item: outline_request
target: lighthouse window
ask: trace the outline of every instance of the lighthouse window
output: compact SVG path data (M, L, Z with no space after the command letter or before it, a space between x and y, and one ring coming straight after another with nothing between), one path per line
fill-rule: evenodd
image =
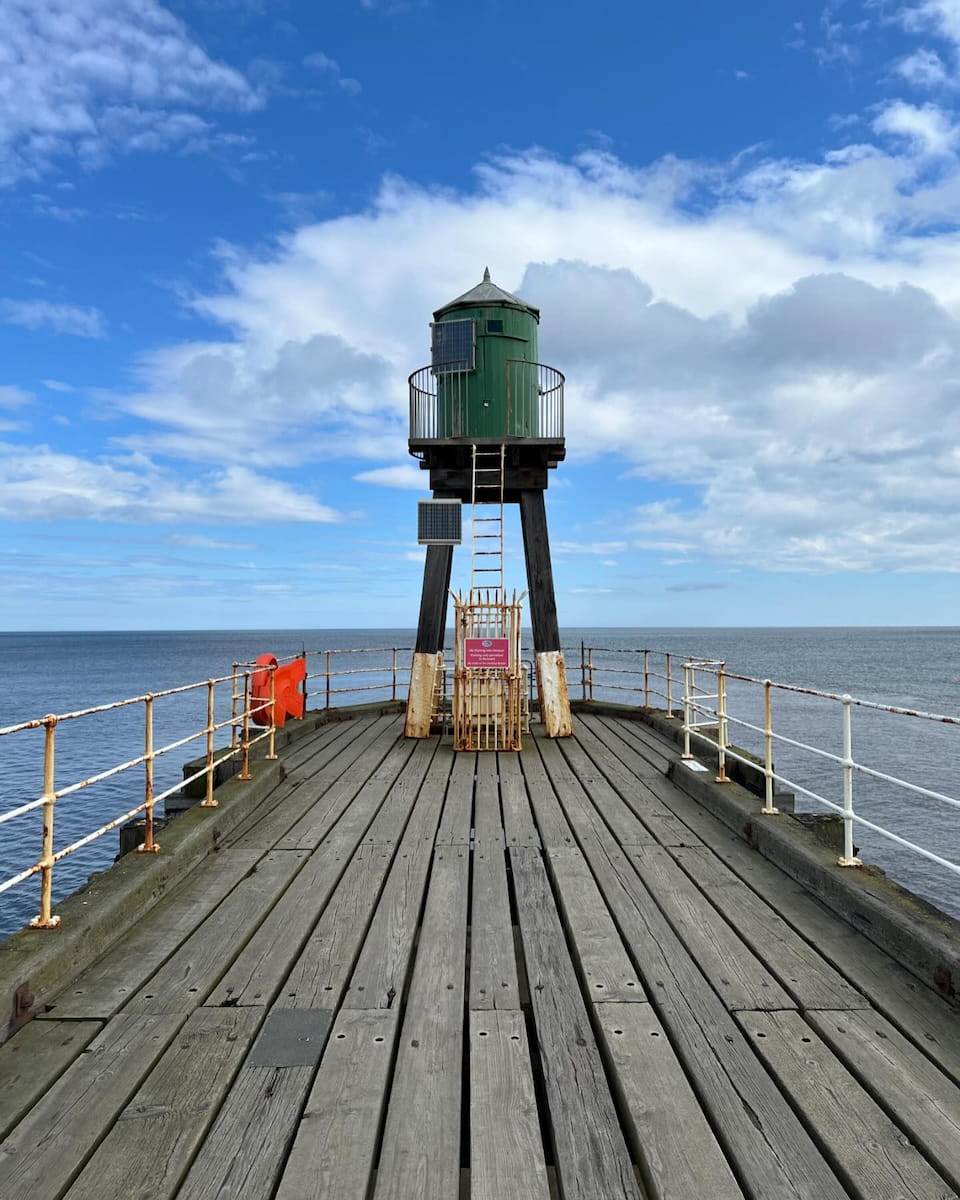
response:
M432 366L435 372L442 373L473 370L475 366L475 322L471 320L436 322L432 328Z
M503 333L504 329L503 320L499 319L492 319L487 321L487 333Z

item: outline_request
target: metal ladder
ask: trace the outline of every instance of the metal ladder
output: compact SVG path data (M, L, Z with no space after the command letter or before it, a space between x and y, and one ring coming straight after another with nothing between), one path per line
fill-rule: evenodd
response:
M505 444L488 448L479 448L475 443L472 447L471 589L495 589L502 597L504 586L503 557ZM481 508L487 511L495 508L497 515L481 516L477 514Z

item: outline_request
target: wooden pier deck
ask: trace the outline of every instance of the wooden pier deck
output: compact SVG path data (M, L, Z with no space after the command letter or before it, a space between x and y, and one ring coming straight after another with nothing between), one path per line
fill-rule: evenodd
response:
M653 1200L816 1200L956 1197L960 1188L960 1024L957 1013L718 822L663 776L670 749L650 729L612 715L577 716L575 738L556 743L532 736L522 754L453 754L447 739L406 742L397 716L368 717L324 726L285 752L286 779L202 865L0 1050L0 1195L6 1200L214 1200L461 1200L608 1200L648 1196Z

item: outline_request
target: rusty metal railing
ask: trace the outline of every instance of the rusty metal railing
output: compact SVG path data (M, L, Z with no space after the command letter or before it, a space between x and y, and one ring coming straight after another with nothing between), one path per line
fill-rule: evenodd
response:
M0 894L33 877L40 875L39 913L30 923L33 928L54 929L61 919L51 911L55 865L115 829L143 814L144 840L136 849L141 853L157 853L161 849L155 834L155 807L189 783L202 778L207 782L202 807L218 807L214 791L215 768L232 757L240 759L240 778L250 778L250 751L258 742L267 741L267 759L276 758L274 725L253 737L250 728L254 714L268 707L273 713L274 693L274 668L258 667L269 672L269 699L256 701L252 690L253 664L237 664L229 675L57 715L53 714L0 729L0 737L8 737L34 730L44 730L41 796L0 813L0 827L42 809L41 853L34 862L0 882ZM101 714L130 709L143 706L143 753L65 786L56 787L57 733L64 725ZM58 849L55 840L57 804L72 795L142 766L141 801ZM200 692L204 699L205 721L199 729L159 746L155 745L156 701ZM200 739L205 743L204 765L190 776L157 793L155 786L155 766L159 758ZM216 721L216 687L227 684L231 687L231 713L227 719ZM216 748L216 734L229 728L233 730L230 745L219 753Z
M42 816L39 857L0 882L0 895L38 875L40 879L39 911L29 924L36 929L55 928L60 918L52 911L55 866L127 822L143 817L143 842L137 848L138 853L159 853L155 823L156 807L196 780L206 781L200 807L216 808L215 784L217 768L229 759L239 762L239 779L250 779L251 749L264 742L267 760L276 760L276 726L255 726L254 714L268 708L273 714L275 667L250 661L237 661L228 675L61 714L52 714L0 729L0 739L43 729L42 784L39 795L0 814L0 828L39 811ZM330 709L350 698L373 697L387 693L393 702L405 695L409 679L410 663L399 656L410 647L305 650L278 660L278 667L300 657L320 664L320 670L307 671L303 682L304 708L312 698ZM57 786L57 735L64 725L139 707L142 711L142 753L65 785ZM121 812L61 846L55 844L57 805L72 795L114 779L125 779L142 768L138 802L123 804ZM157 703L195 694L203 696L202 723L183 735L157 745ZM202 765L192 774L159 791L156 786L156 765L161 758L198 741L203 745ZM261 671L269 672L269 699L254 698L254 676ZM370 667L342 666L342 656L378 656L382 661ZM221 735L225 742L229 731L229 744L217 744ZM223 692L229 690L229 709Z

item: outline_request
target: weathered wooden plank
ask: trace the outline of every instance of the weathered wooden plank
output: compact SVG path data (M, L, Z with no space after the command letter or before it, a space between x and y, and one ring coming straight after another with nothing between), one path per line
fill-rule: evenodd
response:
M663 794L667 805L679 804L705 843L734 879L745 883L854 987L860 990L914 1044L960 1085L960 1015L875 945L843 922L704 809L691 805L689 798L669 787ZM711 868L710 885L723 880L714 863Z
M101 1021L39 1021L33 1020L23 1027L0 1048L0 1140L9 1130L55 1082L102 1029Z
M386 716L373 721L355 724L351 721L337 723L345 729L345 736L336 742L328 758L315 763L311 772L309 762L290 772L282 797L268 809L265 805L234 833L231 843L239 848L255 847L265 849L276 848L281 838L289 837L294 843L299 839L293 832L299 822L323 800L331 814L327 828L338 818L346 801L352 798L393 746L398 728L396 716ZM320 814L315 814L315 824L320 824ZM324 835L322 827L317 838ZM289 844L286 848L299 848Z
M0 1194L7 1200L56 1200L82 1168L89 1156L187 1018L184 1014L120 1014L109 1021L101 1033L0 1144Z
M549 1190L524 1018L520 1011L497 1011L470 1012L469 1045L470 1057L470 1200L502 1200L510 1195L528 1200L548 1200Z
M674 856L693 881L697 883L715 906L803 1009L869 1008L869 1001L834 969L767 904L728 871L725 882L705 884L705 879L716 879L724 869L712 851L698 847L674 850Z
M488 839L476 844L474 851L471 908L471 939L469 1005L471 1009L519 1009L520 1001L512 921L508 890L506 852L502 845Z
M344 999L345 1007L361 1009L399 1007L407 980L433 852L432 839L442 808L444 795L441 777L447 772L448 764L442 762L431 786L429 778L422 789L392 865Z
M569 848L576 845L572 830L557 797L552 783L544 768L537 746L528 743L519 756L526 786L528 799L536 824L540 840L544 849Z
M823 1145L841 1170L850 1193L860 1200L956 1200L957 1195L864 1090L798 1013L743 1012L736 1015L758 1053L789 1095L816 1139Z
M630 740L638 750L641 756L650 766L652 772L662 775L666 773L672 759L678 752L666 747L664 741L654 732L644 725L642 721L636 721L625 718L613 718L609 724L626 740Z
M645 886L713 986L729 1009L773 1009L796 1008L796 1003L768 969L724 919L663 847L630 847L625 851Z
M548 851L547 867L554 884L566 928L572 941L574 955L582 981L585 997L594 1002L622 1002L645 1001L646 997L617 929L585 858L579 849Z
M640 1199L641 1194L623 1137L574 968L566 949L564 933L553 899L542 858L536 850L515 849L511 854L522 939L562 1194L566 1200Z
M606 836L611 832L601 813L591 801L584 786L577 777L564 756L560 742L546 737L540 732L536 739L536 747L540 752L543 764L565 815L568 823L585 832L589 828L594 836ZM626 810L619 798L601 780L599 785L610 808L619 805L621 810ZM639 827L636 820L627 810L626 815L630 828L628 835ZM595 771L591 776L591 782L597 777Z
M413 752L403 764L399 774L389 781L385 801L363 837L364 844L381 845L395 845L403 836L406 825L439 745L438 739L432 738L414 744Z
M455 755L446 793L446 800L435 840L437 845L463 845L469 843L473 812L474 777L476 772L477 754L472 752L461 752Z
M501 804L507 846L540 846L540 840L533 817L518 753L500 752L498 756L498 768L500 776Z
M477 756L473 825L475 843L493 846L504 846L503 822L500 807L499 784L497 765L497 753L482 753Z
M619 718L610 714L586 712L579 714L583 727L604 743L628 768L633 774L655 793L659 795L658 781L665 777L669 760L669 751L657 736L655 746L639 739L636 734L644 728L642 722Z
M177 1195L177 1200L262 1200L272 1194L290 1142L294 1135L314 1071L312 1066L273 1067L263 1066L241 1069L213 1126Z
M807 1021L833 1050L877 1102L905 1132L955 1190L960 1190L960 1089L878 1013L869 1011L809 1012Z
M574 777L602 816L621 845L656 845L656 839L645 821L652 815L671 816L643 784L623 768L608 750L591 737L589 730L584 730L559 748ZM627 795L633 802L632 807L626 802Z
M271 1002L294 964L350 860L350 852L336 845L321 844L313 853L262 923L231 964L205 1002L209 1005L265 1005Z
M626 854L609 839L605 843L584 840L584 853L642 977L642 981L721 1142L747 1193L765 1200L842 1200L846 1193L781 1094L762 1067L730 1014L640 881Z
M174 1195L253 1038L262 1015L252 1010L202 1009L193 1013L124 1110L67 1194L67 1200L128 1200L134 1192L138 1200L166 1200Z
M139 919L110 951L81 973L69 988L56 999L48 1015L53 1018L108 1018L121 1008L147 979L177 950L197 927L258 863L264 852L227 848L207 856L187 878L182 886Z
M661 844L671 846L696 845L700 840L693 830L662 802L661 794L668 780L652 771L648 763L626 743L624 738L592 716L586 721L578 741L586 755L592 760L653 838ZM647 843L634 833L636 844Z
M627 1116L628 1135L650 1200L689 1200L700 1195L715 1200L742 1200L742 1192L664 1030L650 1004L601 1004L595 1009L608 1062L612 1065L615 1091Z
M439 754L433 757L392 865L344 999L345 1007L362 1009L399 1007L407 980L433 852L433 840L444 802L445 788L451 765L449 755Z
M452 846L436 848L409 999L402 1027L377 1176L375 1200L449 1200L459 1195L463 1012L464 1005L469 861L468 847Z
M391 847L364 846L359 848L344 872L334 893L281 989L277 1002L279 1007L307 1009L335 1007L351 973L359 946L363 939L393 857Z
M345 845L355 845L366 832L388 796L391 788L401 774L414 749L414 743L394 739L387 753L383 754L383 744L378 742L368 751L370 758L366 765L371 771L359 788L353 786L356 780L337 783L329 794L322 795L318 803L302 817L290 831L276 843L279 849L288 849L300 844L312 849L323 840L335 840Z
M520 1004L507 878L507 869L499 790L498 758L502 760L506 755L478 754L474 825L475 837L471 906L471 938L469 1007L479 1009L500 1008L517 1009Z
M334 1026L281 1179L275 1200L366 1200L373 1170L399 1020L396 1009L342 1010Z
M132 1013L190 1012L202 1003L278 899L306 859L306 851L272 851L265 855L212 914L207 918L171 957L138 991L125 1010Z

